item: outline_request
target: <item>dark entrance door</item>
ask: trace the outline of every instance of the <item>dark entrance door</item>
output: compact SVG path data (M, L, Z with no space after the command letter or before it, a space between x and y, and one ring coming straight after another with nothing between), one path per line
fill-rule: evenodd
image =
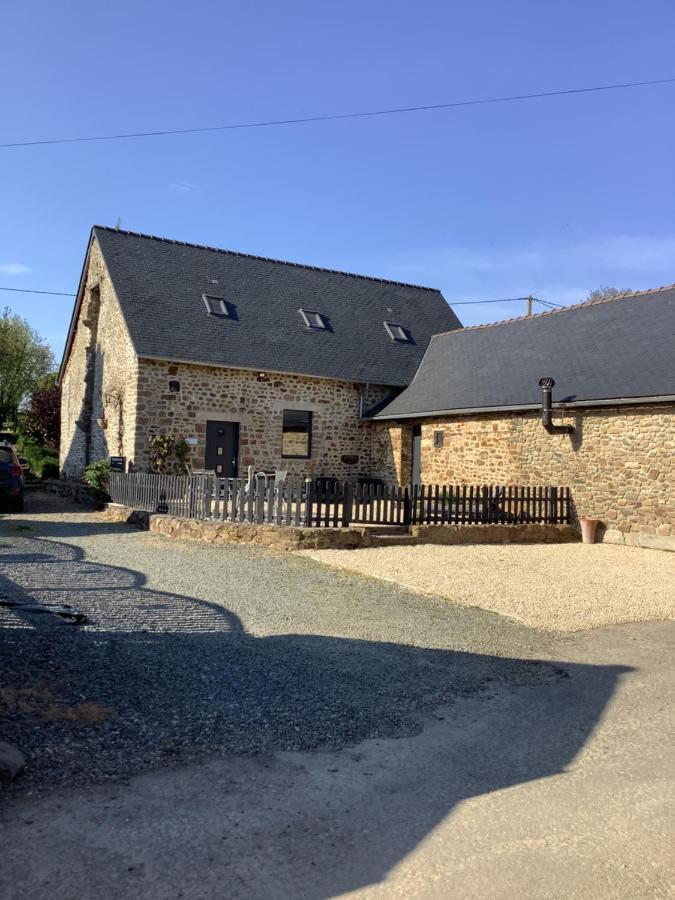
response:
M411 476L411 482L413 485L421 483L421 425L414 425L412 433L412 453Z
M219 477L237 477L239 448L239 423L234 422L208 421L206 427L206 439L205 468L216 472Z

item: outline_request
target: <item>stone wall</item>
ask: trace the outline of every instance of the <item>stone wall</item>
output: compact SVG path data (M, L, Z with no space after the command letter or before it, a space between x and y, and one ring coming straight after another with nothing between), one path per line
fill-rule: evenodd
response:
M110 521L124 522L142 530L147 530L169 537L215 544L250 543L286 551L317 549L355 549L373 546L373 531L366 527L352 526L348 528L312 528L266 524L235 523L193 519L163 514L155 514L116 504L108 504L102 516ZM420 525L411 527L410 532L414 543L452 545L461 544L556 543L578 541L580 537L578 530L570 526L540 525Z
M412 525L410 532L416 543L450 545L485 544L507 544L511 543L526 544L578 542L580 538L579 530L573 526L563 525L524 524L518 525L486 524L464 525L460 524L446 525Z
M364 392L364 406L372 405L388 395L390 388L372 386L367 389L356 383L291 375L265 374L262 379L257 372L141 359L139 363L139 376L136 443L133 456L137 470L148 467L147 442L153 433L173 433L176 437L195 441L189 461L195 467L204 468L207 420L238 422L240 427L239 472L244 475L249 464L262 471L287 470L290 475L335 477L349 479L371 475L371 427L359 420L360 395ZM283 409L312 411L312 450L310 459L288 459L281 456ZM179 392L169 391L169 381L178 381Z
M382 479L387 485L405 485L410 482L412 458L412 426L394 424L383 427L376 423L373 427L372 444L372 468L373 475Z
M62 378L60 467L66 477L79 477L88 462L114 455L133 457L138 367L132 343L96 240L91 245L89 261L84 288L84 299L73 337L73 343Z
M51 479L47 479L42 485L47 493L51 493L68 500L76 504L82 505L89 509L101 508L101 505L96 503L89 494L87 485L80 482Z
M371 531L367 528L361 527L339 528L309 528L263 524L234 523L199 520L160 514L153 514L110 503L103 514L110 521L124 522L143 530L147 530L169 537L215 544L250 543L285 551L317 549L353 549L371 546Z
M675 546L675 405L649 405L578 409L554 416L556 424L574 424L574 435L547 434L537 412L450 417L422 420L422 480L427 483L476 484L565 485L571 488L577 514L598 517L604 525L600 535L606 540L658 547ZM374 438L374 447L390 446L399 459L392 462L395 472L409 473L409 463L402 458L406 448L405 431L413 426L383 423L374 426L388 433ZM391 475L392 463L379 461L382 478ZM435 431L442 432L443 447L433 447Z

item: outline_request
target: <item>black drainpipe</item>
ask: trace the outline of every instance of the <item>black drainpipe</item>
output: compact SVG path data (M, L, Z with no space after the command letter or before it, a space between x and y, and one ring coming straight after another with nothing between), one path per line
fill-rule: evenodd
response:
M556 381L551 377L540 378L539 385L542 391L542 423L544 427L549 434L556 434L558 433L571 434L575 431L574 426L568 425L552 425L552 390Z

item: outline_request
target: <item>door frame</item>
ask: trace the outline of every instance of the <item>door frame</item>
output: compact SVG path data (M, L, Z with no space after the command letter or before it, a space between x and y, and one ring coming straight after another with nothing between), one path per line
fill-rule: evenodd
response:
M229 475L225 474L218 475L218 477L234 478L238 477L240 450L240 422L232 420L207 419L205 425L204 462L205 469L209 468L207 463L208 443L209 425L232 427L234 432L234 469L233 474Z

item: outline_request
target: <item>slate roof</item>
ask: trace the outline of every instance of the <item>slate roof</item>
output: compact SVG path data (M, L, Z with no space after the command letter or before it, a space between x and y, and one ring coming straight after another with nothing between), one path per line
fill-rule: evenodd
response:
M597 301L533 316L485 326L470 327L433 337L418 371L410 386L371 417L385 419L433 414L461 414L466 411L538 407L541 403L540 378L551 375L556 381L552 400L577 404L675 395L675 285L654 290L626 293L610 300Z
M462 326L438 290L271 259L97 226L92 231L99 243L138 356L268 371L276 371L394 386L405 386L412 379L432 334ZM235 320L208 315L202 294L219 295L235 307ZM329 331L315 331L304 326L298 308L320 312L329 319ZM408 327L415 343L394 342L383 327L386 320Z

